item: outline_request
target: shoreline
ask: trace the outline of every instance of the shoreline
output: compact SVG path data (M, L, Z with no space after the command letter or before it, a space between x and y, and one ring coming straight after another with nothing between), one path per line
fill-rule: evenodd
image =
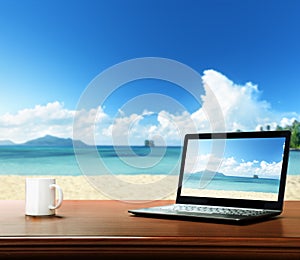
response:
M119 200L130 200L134 195L136 200L175 200L176 198L178 176L168 176L168 178L164 175L155 175L141 174L139 175L118 175L117 178L119 182L118 184L112 183L109 181L114 181L116 176L111 179L112 176L97 176L97 181L102 182L107 187L109 183L112 194L118 194L122 199L116 198ZM64 192L64 200L109 200L114 199L113 196L109 196L92 185L86 177L87 176L30 176L8 175L0 175L1 184L0 189L0 200L25 200L25 178L55 178L58 185L60 185ZM287 178L287 182L285 194L285 200L300 200L300 176L290 175ZM190 189L188 193L196 194L197 190ZM137 189L135 190L129 190L126 185L132 185L130 186ZM219 197L221 192L223 191L218 191ZM137 193L141 196L136 196ZM147 189L144 188L146 184ZM124 184L123 186L119 183Z
M288 150L293 151L299 152L300 150L300 148L291 148Z

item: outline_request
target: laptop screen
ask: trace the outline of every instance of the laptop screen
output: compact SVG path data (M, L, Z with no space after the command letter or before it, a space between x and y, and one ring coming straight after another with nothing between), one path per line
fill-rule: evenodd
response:
M286 136L270 136L262 134L256 138L256 134L248 138L241 134L242 139L239 134L234 133L223 137L213 138L208 138L204 137L199 134L199 138L194 136L186 140L186 146L181 183L181 196L196 197L203 197L229 199L248 200L277 201L279 195L282 171L286 142Z

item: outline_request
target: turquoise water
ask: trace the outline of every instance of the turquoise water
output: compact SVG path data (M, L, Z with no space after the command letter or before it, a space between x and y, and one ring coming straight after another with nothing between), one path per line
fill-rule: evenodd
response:
M178 164L181 158L181 147L157 147L151 148L138 146L134 147L124 147L100 146L98 149L99 156L96 157L94 153L88 148L83 148L77 151L81 159L83 158L88 163L93 174L104 174L108 173L117 174L127 174L131 175L138 174L167 174L175 168L179 171ZM0 149L0 175L55 175L74 176L83 175L77 161L74 151L72 147L39 147L17 146L2 146ZM103 167L99 170L96 166L99 161L100 156L104 169L103 171Z
M0 175L59 175L74 176L83 175L78 164L72 147L43 147L9 146L0 146ZM99 146L98 151L106 168L107 173L120 174L127 174L131 175L138 174L167 174L171 171L176 171L179 173L179 162L181 158L181 147L157 147L151 148L139 146L133 147L123 147ZM290 154L288 172L289 175L300 175L300 151L291 151ZM94 154L90 153L88 148L79 150L80 156L85 156L88 162L92 165L96 161L100 158L95 158ZM97 168L94 169L96 174Z
M290 151L289 161L288 170L288 174L291 175L300 175L300 151Z
M279 189L279 179L259 178L241 177L227 176L217 173L206 185L205 181L201 183L202 173L193 173L188 177L183 186L187 188L199 189L201 187L210 190L222 190L235 191L256 192L273 193L277 193Z

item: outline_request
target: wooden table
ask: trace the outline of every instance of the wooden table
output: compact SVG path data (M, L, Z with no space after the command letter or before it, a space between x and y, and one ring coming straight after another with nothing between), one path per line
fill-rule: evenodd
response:
M281 216L269 221L242 226L188 221L136 217L128 214L126 210L147 206L167 204L172 201L159 201L148 203L129 203L113 201L65 201L55 217L30 217L24 215L24 201L0 201L1 214L0 219L0 259L10 258L15 259L47 259L65 256L86 259L94 258L101 259L205 259L219 259L223 258L232 259L284 259L300 259L300 201L289 201L285 203L285 210Z

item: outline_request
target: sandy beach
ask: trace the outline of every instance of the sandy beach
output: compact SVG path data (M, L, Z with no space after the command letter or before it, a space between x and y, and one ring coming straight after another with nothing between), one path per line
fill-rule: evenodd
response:
M96 176L97 180L92 179L88 179L84 176L39 176L42 177L53 177L56 179L56 183L60 185L64 192L64 199L69 200L105 200L109 199L128 200L133 199L137 200L176 199L176 186L178 181L176 176L170 176L167 178L161 175L145 175L141 174L135 176L121 175L117 177L113 176L108 177L102 176ZM0 176L1 181L0 192L0 200L25 200L25 182L26 176L7 175L5 176ZM285 200L300 200L300 176L288 176L285 196ZM191 194L194 192L190 190Z
M0 200L25 200L25 182L26 178L55 178L58 185L63 189L64 199L69 200L106 200L110 199L117 200L145 200L168 199L175 199L178 177L173 176L166 178L162 175L148 175L140 174L142 175L129 176L131 175L105 176L90 177L82 176L28 176L8 175L0 176L1 183L0 190Z

